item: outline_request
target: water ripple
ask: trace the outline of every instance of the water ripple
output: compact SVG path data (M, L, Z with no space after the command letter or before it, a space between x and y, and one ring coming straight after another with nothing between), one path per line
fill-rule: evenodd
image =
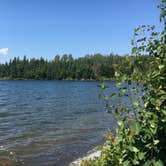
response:
M3 153L0 149L0 161L5 160L5 162L10 162L14 165L15 160L12 160L9 155L9 151L13 151L17 160L16 166L20 162L26 165L35 166L42 164L43 166L48 165L58 165L65 166L69 161L73 160L73 156L77 157L85 152L103 140L101 136L109 127L114 125L114 119L103 111L103 103L99 101L97 97L100 92L97 86L98 82L54 81L0 81L0 143L4 148Z

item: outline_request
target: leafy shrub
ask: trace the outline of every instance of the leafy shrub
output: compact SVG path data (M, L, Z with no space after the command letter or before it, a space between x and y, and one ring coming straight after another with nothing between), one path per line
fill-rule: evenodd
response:
M159 7L161 11L160 21L165 21L163 31L159 33L154 31L155 26L141 26L135 29L134 36L134 40L131 41L132 46L133 44L132 54L139 58L137 62L134 67L134 71L131 78L124 75L119 71L116 71L115 74L117 78L126 83L131 84L132 81L136 81L138 86L128 89L128 87L123 84L117 86L118 90L122 93L119 94L121 95L113 94L109 96L103 96L106 101L111 101L114 96L121 96L119 97L128 96L132 101L132 107L128 108L119 106L113 110L111 105L107 103L108 108L118 119L117 123L118 127L115 135L111 134L107 137L106 145L103 147L103 151L101 157L97 159L89 162L91 166L96 166L96 163L101 166L127 166L134 165L155 166L159 166L166 165L166 1L163 0ZM152 60L150 61L151 69L143 75L139 72L138 67L140 67L142 62L139 60L142 55L148 55ZM143 90L143 94L141 97L142 103L138 100L134 101L133 102L134 98L126 93L129 90L137 94L139 85ZM105 89L106 87L103 83L100 88ZM130 118L130 116L134 111L134 118Z

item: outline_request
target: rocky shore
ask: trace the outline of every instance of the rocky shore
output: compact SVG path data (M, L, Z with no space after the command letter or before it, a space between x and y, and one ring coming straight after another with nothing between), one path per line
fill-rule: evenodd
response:
M90 151L86 154L88 155L83 156L85 157L79 158L76 160L70 163L69 166L80 166L82 161L85 160L93 159L97 157L100 157L101 155L101 150L95 150L95 149Z

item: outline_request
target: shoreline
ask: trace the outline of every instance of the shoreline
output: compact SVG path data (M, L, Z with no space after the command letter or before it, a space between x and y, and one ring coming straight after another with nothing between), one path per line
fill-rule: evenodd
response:
M17 78L3 77L1 78L0 76L0 81L3 80L20 80L27 81L25 80L36 81L82 81L82 82L86 81L91 82L106 81L115 81L115 79L113 78L105 78L91 79L82 79L84 78L80 79L31 79L21 78Z
M91 150L86 153L85 156L79 158L69 163L69 166L81 166L81 162L85 160L91 160L97 158L101 156L102 150L96 150L95 148Z

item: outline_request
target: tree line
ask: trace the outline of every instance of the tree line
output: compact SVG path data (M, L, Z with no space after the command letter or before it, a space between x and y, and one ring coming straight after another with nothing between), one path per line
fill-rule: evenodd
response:
M18 57L13 58L10 62L6 62L5 64L0 64L0 79L25 79L48 80L64 80L62 79L72 80L76 79L77 80L85 79L86 80L98 80L103 79L114 78L116 70L121 71L121 73L131 76L134 72L136 65L140 72L144 73L146 71L150 69L149 63L150 59L148 56L144 56L136 57L127 55L123 56L113 54L107 55L96 54L92 55L87 55L83 57L75 58L70 54L65 54L61 56L60 55L56 55L53 60L49 61L41 57L40 59L33 58L29 60L25 55L22 59Z

